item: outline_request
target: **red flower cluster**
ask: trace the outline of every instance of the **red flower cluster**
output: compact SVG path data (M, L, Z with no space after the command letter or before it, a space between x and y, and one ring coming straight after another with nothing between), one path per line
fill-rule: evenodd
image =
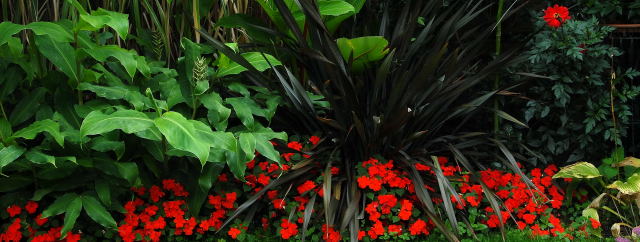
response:
M366 168L368 174L357 178L358 186L362 189L368 188L374 191L380 191L383 185L387 185L391 188L410 189L411 181L407 177L408 174L404 171L400 171L394 168L393 160L390 160L386 163L380 163L377 159L371 158L367 161L362 162L362 167Z
M544 12L543 20L547 22L547 23L550 27L557 28L561 26L565 21L571 19L568 8L563 6L560 6L556 4L552 7L548 7Z
M281 228L279 231L280 234L283 239L288 239L298 234L298 228L297 224L289 222L287 219L282 219L281 222Z
M41 213L34 217L35 226L28 223L28 216L36 213L39 206L39 204L33 201L29 201L22 208L21 206L14 204L5 209L11 218L16 217L2 234L0 232L0 241L15 242L26 240L34 242L55 242L59 241L76 242L80 240L80 234L75 234L68 231L64 239L60 239L62 227L52 227L47 231L45 228L48 218L41 219ZM26 212L26 216L19 216L25 212ZM40 231L35 229L43 229ZM28 234L27 238L24 237Z

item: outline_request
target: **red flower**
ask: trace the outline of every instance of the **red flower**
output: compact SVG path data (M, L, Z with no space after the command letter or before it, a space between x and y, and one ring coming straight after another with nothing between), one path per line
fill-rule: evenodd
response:
M382 181L376 178L371 178L364 176L357 178L358 186L362 189L369 187L371 190L376 191L380 191L382 187Z
M48 218L42 218L42 214L38 214L40 215L36 216L35 221L38 226L42 226L44 224L48 221Z
M14 204L6 209L6 210L9 214L10 217L13 217L21 213L22 212L22 208L21 207Z
M155 185L153 185L150 189L149 191L150 195L150 199L154 202L158 202L165 194L161 189L161 188Z
M267 192L267 196L269 200L273 200L277 197L278 193L278 190L271 190Z
M409 231L411 235L418 235L422 234L427 235L429 234L429 231L427 229L427 223L424 221L420 219L418 219L410 226Z
M298 190L299 194L302 194L308 191L313 189L317 185L312 181L308 180L303 183L303 184L298 187L297 188L297 192Z
M411 202L411 201L404 199L406 200L402 200L401 204L401 208L399 213L398 216L401 220L409 220L412 214L413 205Z
M28 201L26 205L25 206L25 210L30 214L31 214L35 213L38 207L38 204L36 202L32 201Z
M282 199L275 199L274 201L273 199L274 208L277 209L284 209L284 207L286 204L286 202Z
M341 236L339 232L335 231L332 227L328 227L328 230L326 224L323 224L322 226L323 238L326 241L333 242L337 242L341 240Z
M536 217L536 215L532 214L524 214L522 217L527 224L531 224L535 221Z
M145 187L141 187L135 188L137 187L132 187L131 190L139 196L143 196L146 192L146 188Z
M544 12L543 20L547 22L547 24L551 27L557 28L559 27L567 20L571 19L568 8L563 6L559 6L557 4L552 7L548 7Z
M391 212L391 208L395 207L397 203L397 199L394 195L390 194L386 195L379 195L378 197L378 201L379 201L382 214L388 214Z
M377 239L377 237L384 234L385 232L385 230L381 222L377 220L368 232L369 237L371 237L371 239Z
M599 221L592 218L589 218L591 223L592 228L596 229L600 227L601 225Z
M302 149L302 144L298 142L294 141L287 143L287 147L290 148L294 150L301 151Z
M165 190L172 191L174 195L174 196L181 197L185 197L189 195L189 193L185 191L183 186L172 179L166 179L162 181L163 187Z
M236 228L233 228L233 227L228 231L228 235L232 237L233 239L237 239L238 235L241 234L242 231Z
M320 138L316 136L312 136L309 138L309 142L310 142L314 145L316 145L320 140Z
M285 219L282 219L281 222L281 227L279 231L283 239L288 239L294 236L298 233L297 224L291 222Z
M331 173L332 175L336 175L339 174L340 168L336 167L331 167Z
M80 240L81 239L80 234L74 234L70 232L68 232L66 238L65 236L66 242L76 242Z
M388 231L391 235L391 233L400 234L402 233L402 226L400 225L389 225L388 227Z

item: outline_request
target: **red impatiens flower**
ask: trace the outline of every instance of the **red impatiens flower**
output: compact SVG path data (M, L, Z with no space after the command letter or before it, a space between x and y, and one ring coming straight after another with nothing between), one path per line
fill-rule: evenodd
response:
M298 233L297 224L291 222L285 219L282 219L281 222L281 227L279 231L283 239L288 239L294 236Z
M296 141L292 141L287 144L287 147L292 149L294 150L301 151L302 149L302 144Z
M544 12L543 20L547 22L547 23L550 27L557 28L561 26L565 21L571 19L568 8L563 6L560 6L556 4L552 7L548 7Z
M308 191L314 189L316 185L313 181L307 180L301 185L297 187L297 192L298 190L299 194L302 194Z
M522 217L527 224L531 224L535 221L536 217L536 215L532 214L524 214L523 217Z
M323 239L328 242L337 242L341 241L341 236L339 232L335 230L331 227L328 227L328 230L326 224L323 224L322 227Z
M279 209L280 210L285 208L283 207L287 204L286 203L283 199L275 199L274 201L273 199L273 204L275 209Z
M406 200L402 200L401 204L401 208L399 213L398 216L401 220L409 220L412 214L413 205L411 202L411 201L404 199Z
M21 213L22 212L22 208L20 206L16 205L13 205L9 207L5 210L9 213L10 218L11 217L13 217Z
M398 235L402 233L402 226L400 225L389 225L388 227L388 231L391 235L392 233Z
M427 235L429 234L429 231L427 229L427 223L424 221L420 219L418 219L409 227L409 231L411 235L418 235L422 234Z
M229 229L228 234L230 236L234 239L237 239L238 235L241 234L242 231L236 228L233 227Z
M589 218L591 223L592 228L596 229L600 227L601 225L601 223L599 221L592 218Z
M48 221L48 218L42 218L42 214L40 214L34 219L35 223L39 226L42 226L44 224Z
M312 136L309 138L309 142L310 142L314 145L316 145L320 140L320 138L316 136Z
M25 210L30 214L31 214L35 213L38 207L38 204L36 202L32 201L28 201L26 205L25 206Z
M158 202L165 194L161 189L161 188L155 185L154 185L149 189L150 199L154 202Z

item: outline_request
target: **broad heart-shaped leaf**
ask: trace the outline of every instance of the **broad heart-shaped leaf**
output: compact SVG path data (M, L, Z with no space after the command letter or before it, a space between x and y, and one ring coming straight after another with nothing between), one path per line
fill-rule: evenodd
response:
M15 145L11 145L0 149L0 173L1 175L2 168L11 163L20 157L26 150L25 148Z
M79 25L81 30L90 30L92 31L103 28L105 25L110 27L115 30L122 39L126 39L128 31L129 26L128 15L99 8L98 10L92 12L91 15L85 14L80 14L80 19L81 21Z
M271 66L276 66L281 65L281 62L271 55L265 53L257 52L248 52L246 53L240 54L255 68L259 71L263 71L267 69L271 68ZM216 77L220 78L229 75L238 74L248 69L235 62L231 61L227 64L219 63L217 72Z
M153 126L154 125L154 121L148 118L147 115L141 112L133 110L120 110L110 114L105 114L100 111L93 111L84 119L80 128L80 132L82 136L100 134L119 129L126 133L130 134L143 131Z
M626 182L619 181L615 181L615 182L607 186L607 188L610 188L615 189L621 192L621 193L629 195L639 193L640 191L640 173L635 173L630 177L628 178Z
M77 69L76 54L74 49L69 43L56 41L47 35L38 36L35 37L35 41L36 45L41 53L58 68L64 73L71 79L77 82L81 79Z
M82 198L78 196L70 202L66 208L63 227L60 233L61 233L61 238L64 238L67 234L68 231L72 230L80 213L82 209Z
M60 131L60 125L56 122L49 119L37 121L26 127L18 131L13 134L12 138L17 138L34 139L36 135L42 132L46 132L50 134L59 145L63 147L64 145L64 137Z
M353 57L352 69L355 71L360 71L367 65L372 62L380 60L389 52L388 45L388 41L381 36L366 36L352 39L342 38L337 40L338 47L344 59L348 61Z
M593 164L586 162L579 162L562 168L553 176L554 180L556 178L591 178L600 177L601 175L599 171Z
M68 43L73 41L73 37L70 31L55 23L49 22L34 22L27 25L26 24L26 28L31 29L36 35L41 36L47 36L51 38L54 42Z
M114 57L125 69L130 77L133 78L135 74L137 68L138 62L136 58L137 54L132 50L127 50L114 45L109 45L105 46L97 46L93 48L89 49L83 49L85 52L95 59L101 62L105 62L110 57Z
M25 29L25 27L21 25L15 24L11 22L5 21L7 22L1 22L0 25L0 46L1 46L8 42L9 39L14 35L24 29Z
M208 140L202 138L202 136L198 134L192 122L183 117L180 113L174 112L166 112L160 117L155 119L155 125L166 138L169 144L177 149L189 152L195 155L200 161L204 165L208 158L211 145Z
M82 196L82 205L89 216L96 222L101 225L105 227L112 228L116 228L116 223L111 215L99 201L95 198L91 196L86 196Z

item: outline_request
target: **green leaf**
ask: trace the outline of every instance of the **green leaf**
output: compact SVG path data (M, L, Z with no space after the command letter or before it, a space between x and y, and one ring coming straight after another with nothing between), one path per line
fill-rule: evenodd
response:
M1 118L0 121L0 141L7 142L9 141L9 138L12 134L13 133L11 125L7 119Z
M242 97L235 97L233 98L226 98L226 102L232 105L237 117L240 119L244 126L248 128L248 129L252 129L254 125L254 120L253 115L251 111L250 105L254 102L250 98Z
M118 176L128 181L131 186L136 185L138 181L139 177L139 170L137 164L134 162L115 162L114 164L118 174Z
M4 193L13 191L21 189L26 186L30 185L33 181L33 179L31 175L29 177L14 175L10 176L12 177L0 177L0 193Z
M81 22L79 25L81 26L80 29L85 30L89 30L94 31L103 28L105 25L110 27L115 30L122 39L126 39L129 27L128 15L122 13L110 11L100 8L97 10L92 12L91 15L81 14L80 17Z
M277 66L281 65L281 62L271 55L265 53L257 52L248 52L240 55L243 57L255 68L260 71L263 71L272 67L270 66ZM230 75L242 73L248 69L235 62L231 61L227 64L219 63L218 68L216 75L218 78Z
M82 205L89 216L96 222L105 227L112 228L116 228L116 223L111 215L99 201L95 198L91 196L82 196Z
M103 97L110 100L125 100L132 104L135 108L139 110L145 107L151 108L150 100L132 87L124 86L105 86L95 85L84 82L79 84L78 89L81 90L86 90L94 92L98 96Z
M554 180L556 178L591 178L600 177L601 175L599 171L593 164L586 162L579 162L562 168L553 176Z
M619 167L626 166L636 167L636 168L640 167L640 159L633 157L626 157L621 161L612 165L615 167Z
M231 109L227 108L223 103L222 99L218 93L212 92L213 93L208 93L201 96L200 100L204 106L208 109L208 113L207 117L209 121L217 130L221 131L225 131L228 123L228 119L231 113Z
M95 181L95 190L98 196L102 202L103 203L107 206L111 206L111 193L109 181L106 179L99 179Z
M195 155L200 160L201 164L204 164L209 156L210 144L199 135L191 122L185 118L180 113L174 112L167 112L155 120L155 125L166 138L169 144L177 149L189 152Z
M223 169L225 165L221 164L212 163L208 163L204 166L203 170L198 179L198 186L192 194L189 199L189 209L192 214L198 214L201 208L205 201L210 189L216 180Z
M51 164L55 166L56 158L53 156L47 155L36 149L32 149L25 153L25 155L26 159L34 163L39 164Z
M8 42L8 41L11 37L25 28L24 26L12 23L13 22L4 21L6 22L0 22L0 46L1 46Z
M583 217L592 218L598 221L600 221L598 213L596 209L594 208L587 208L582 211L582 215Z
M187 38L181 38L181 45L184 50L184 54L185 56L183 61L185 68L185 74L190 84L194 87L193 72L195 64L197 58L200 57L201 51L200 45L191 41Z
M132 50L127 50L114 45L109 45L107 46L99 46L94 48L88 49L83 49L85 52L98 61L103 62L107 61L109 57L112 57L118 60L118 61L125 69L131 78L133 78L135 74L136 70L138 66L137 54Z
M242 158L242 152L237 141L233 143L233 145L229 150L225 152L226 160L230 170L234 175L237 179L244 180L244 176L246 167L245 163Z
M234 145L232 144L236 141L234 134L230 132L220 132L222 131L213 132L210 127L203 123L199 121L195 120L189 120L193 125L197 135L199 136L198 138L204 141L214 148L224 149L228 149Z
M30 29L37 35L36 40L40 37L44 37L45 36L50 39L54 42L68 43L73 41L74 39L70 31L55 23L51 22L33 22L24 27Z
M640 192L640 173L635 173L630 177L628 178L626 182L619 181L615 181L615 182L607 186L607 188L610 188L615 189L619 191L624 194L630 195L635 194Z
M80 213L82 209L83 202L82 201L82 197L76 196L74 200L71 201L68 205L66 209L64 220L64 225L60 233L61 233L61 238L64 238L68 232L72 230Z
M253 159L255 155L256 141L256 139L253 134L249 133L241 133L239 136L239 144L241 149L244 154L245 155L244 160L249 161Z
M60 131L60 125L56 122L50 119L46 119L39 121L35 122L28 126L18 131L13 134L12 138L23 138L31 140L35 138L37 134L42 132L46 132L50 134L58 144L62 147L64 146L64 137Z
M350 13L354 13L355 11L354 6L353 6L345 1L341 0L330 0L326 1L319 1L318 4L319 11L321 15L333 16L337 16Z
M256 150L263 156L269 159L278 163L281 163L280 156L273 146L270 140L275 139L279 139L285 141L287 140L287 136L285 132L274 132L267 128L262 129L252 133L256 139Z
M353 57L352 68L353 70L358 71L362 70L368 64L382 59L389 52L388 45L388 41L381 36L366 36L352 39L342 38L337 40L338 47L344 59L348 61Z
M10 145L12 146L5 147L0 150L0 172L1 172L3 168L17 159L27 150L25 148L15 145Z
M154 125L154 121L148 118L146 114L133 110L120 110L110 114L105 114L100 111L93 111L84 119L80 128L80 132L82 136L100 134L119 129L126 133L130 134L143 131L153 126Z
M67 193L62 196L57 198L49 207L42 212L42 218L47 218L53 216L59 215L63 213L69 204L77 198L78 198L78 195L74 193Z
M9 121L13 126L17 126L17 125L22 123L35 115L35 112L32 110L37 110L41 104L42 99L46 93L46 89L42 87L39 87L29 93L27 97L23 98L15 107L9 116Z
M41 53L50 61L71 79L77 82L81 79L78 73L77 66L75 50L69 43L56 41L50 37L45 35L46 36L36 36L35 41L36 45Z

